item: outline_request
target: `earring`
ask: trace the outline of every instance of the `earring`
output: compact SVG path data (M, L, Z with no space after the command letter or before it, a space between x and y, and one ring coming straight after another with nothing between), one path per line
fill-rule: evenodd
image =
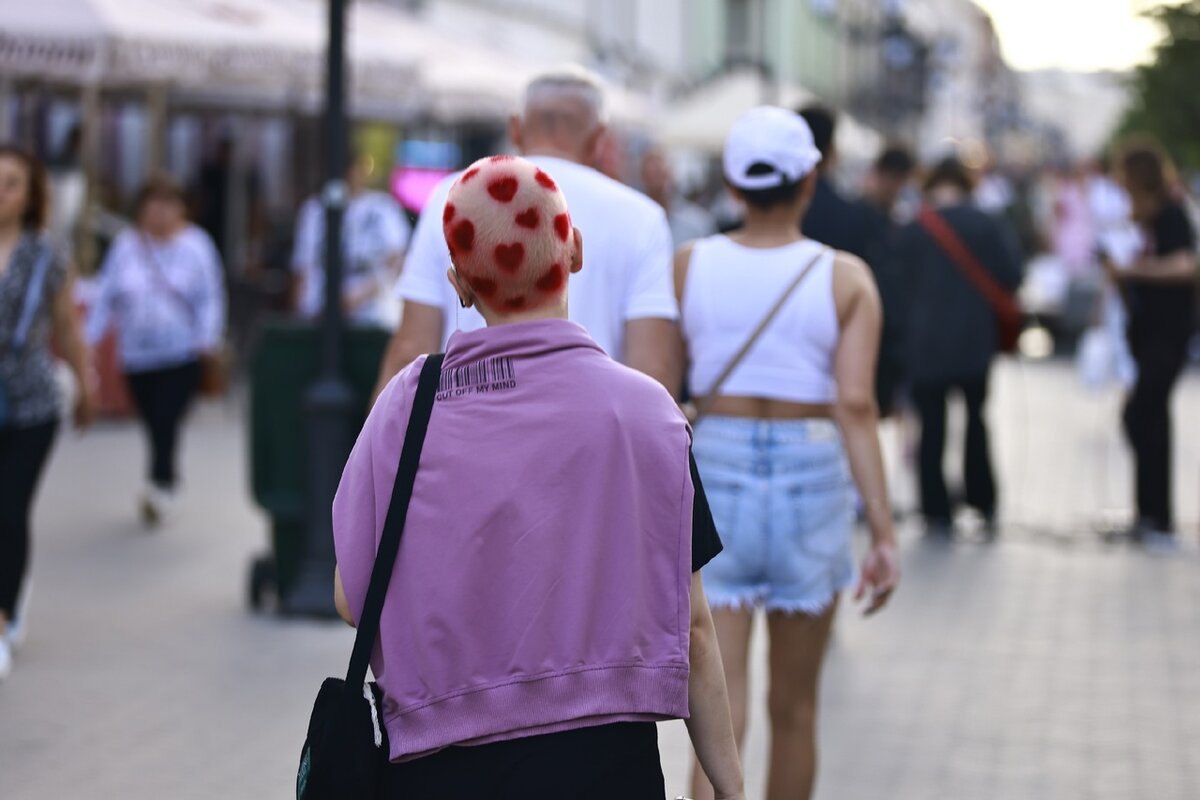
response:
M463 298L459 297L460 306L464 309L469 308L468 304Z

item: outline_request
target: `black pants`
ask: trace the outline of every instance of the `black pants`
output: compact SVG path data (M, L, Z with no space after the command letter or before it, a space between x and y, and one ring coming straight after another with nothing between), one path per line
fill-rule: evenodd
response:
M947 399L951 391L960 390L967 406L967 424L964 463L965 501L990 521L996 515L997 492L991 461L989 439L984 414L989 378L985 375L975 379L955 382L918 384L913 386L912 397L921 419L921 434L919 450L919 474L922 511L927 521L936 524L947 524L952 520L953 510L943 471Z
M9 620L13 619L29 562L30 550L30 513L34 496L48 458L57 427L57 420L25 428L0 428L0 612Z
M619 723L478 746L452 747L413 761L391 765L383 798L434 800L648 800L665 800L665 786L657 743L657 726L648 723Z
M175 367L126 374L126 378L139 415L148 435L150 459L148 479L158 488L173 489L177 481L176 456L181 425L187 410L198 389L200 376L200 365L197 360Z
M1157 334L1152 332L1130 337L1131 352L1138 369L1137 381L1126 402L1123 414L1124 429L1135 456L1136 504L1140 522L1160 531L1173 531L1172 495L1170 396L1186 362L1188 339L1185 331Z

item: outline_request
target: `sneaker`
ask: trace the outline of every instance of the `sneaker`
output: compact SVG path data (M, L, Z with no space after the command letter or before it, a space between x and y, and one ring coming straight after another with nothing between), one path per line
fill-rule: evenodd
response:
M1179 553L1180 547L1177 537L1173 533L1157 530L1147 529L1140 532L1140 543L1143 550L1148 554L1158 556L1170 556Z
M157 527L167 522L174 504L174 495L171 491L151 484L144 489L139 500L139 507L141 519L144 525L149 528Z
M8 622L6 633L1 638L5 639L13 652L21 648L26 639L28 627L28 611L31 588L31 581L27 579L25 583L16 607L13 618Z
M154 527L158 525L161 519L161 515L157 500L157 490L153 485L148 485L139 496L139 510L142 523L147 527Z
M27 634L27 628L26 619L23 613L17 612L21 615L13 618L8 624L5 634L0 638L7 644L12 651L16 651L24 644Z
M32 577L26 577L15 611L13 619L9 622L7 630L7 638L14 651L20 648L24 643L28 635L29 613L33 583Z
M6 635L0 638L0 683L4 680L11 674L13 661L11 648Z

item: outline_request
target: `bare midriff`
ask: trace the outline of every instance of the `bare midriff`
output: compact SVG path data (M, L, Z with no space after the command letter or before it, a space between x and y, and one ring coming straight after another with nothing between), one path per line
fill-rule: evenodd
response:
M757 419L784 420L833 418L833 404L815 404L799 403L762 398L731 396L718 396L705 411L710 415ZM704 408L704 400L698 398L695 402L698 407Z

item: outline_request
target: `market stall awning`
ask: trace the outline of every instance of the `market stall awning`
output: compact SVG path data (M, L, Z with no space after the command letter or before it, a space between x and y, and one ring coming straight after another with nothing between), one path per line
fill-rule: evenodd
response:
M159 84L179 91L235 98L253 97L275 105L314 105L323 90L326 3L319 0L37 0L0 4L0 69L10 76L32 78L61 84L117 87ZM423 53L418 29L407 29L403 39L380 42L380 17L403 17L400 10L360 2L352 4L348 27L353 101L391 104L399 108L414 106L418 89L417 60Z
M327 15L327 0L16 0L0 3L0 73L70 86L133 87L160 84L178 94L207 101L317 110L323 94ZM348 46L352 113L380 118L405 119L420 116L443 122L504 118L517 107L525 83L541 66L488 48L462 42L436 31L396 6L368 0L357 0L349 5ZM614 119L625 123L646 120L646 102L631 92L610 91Z

